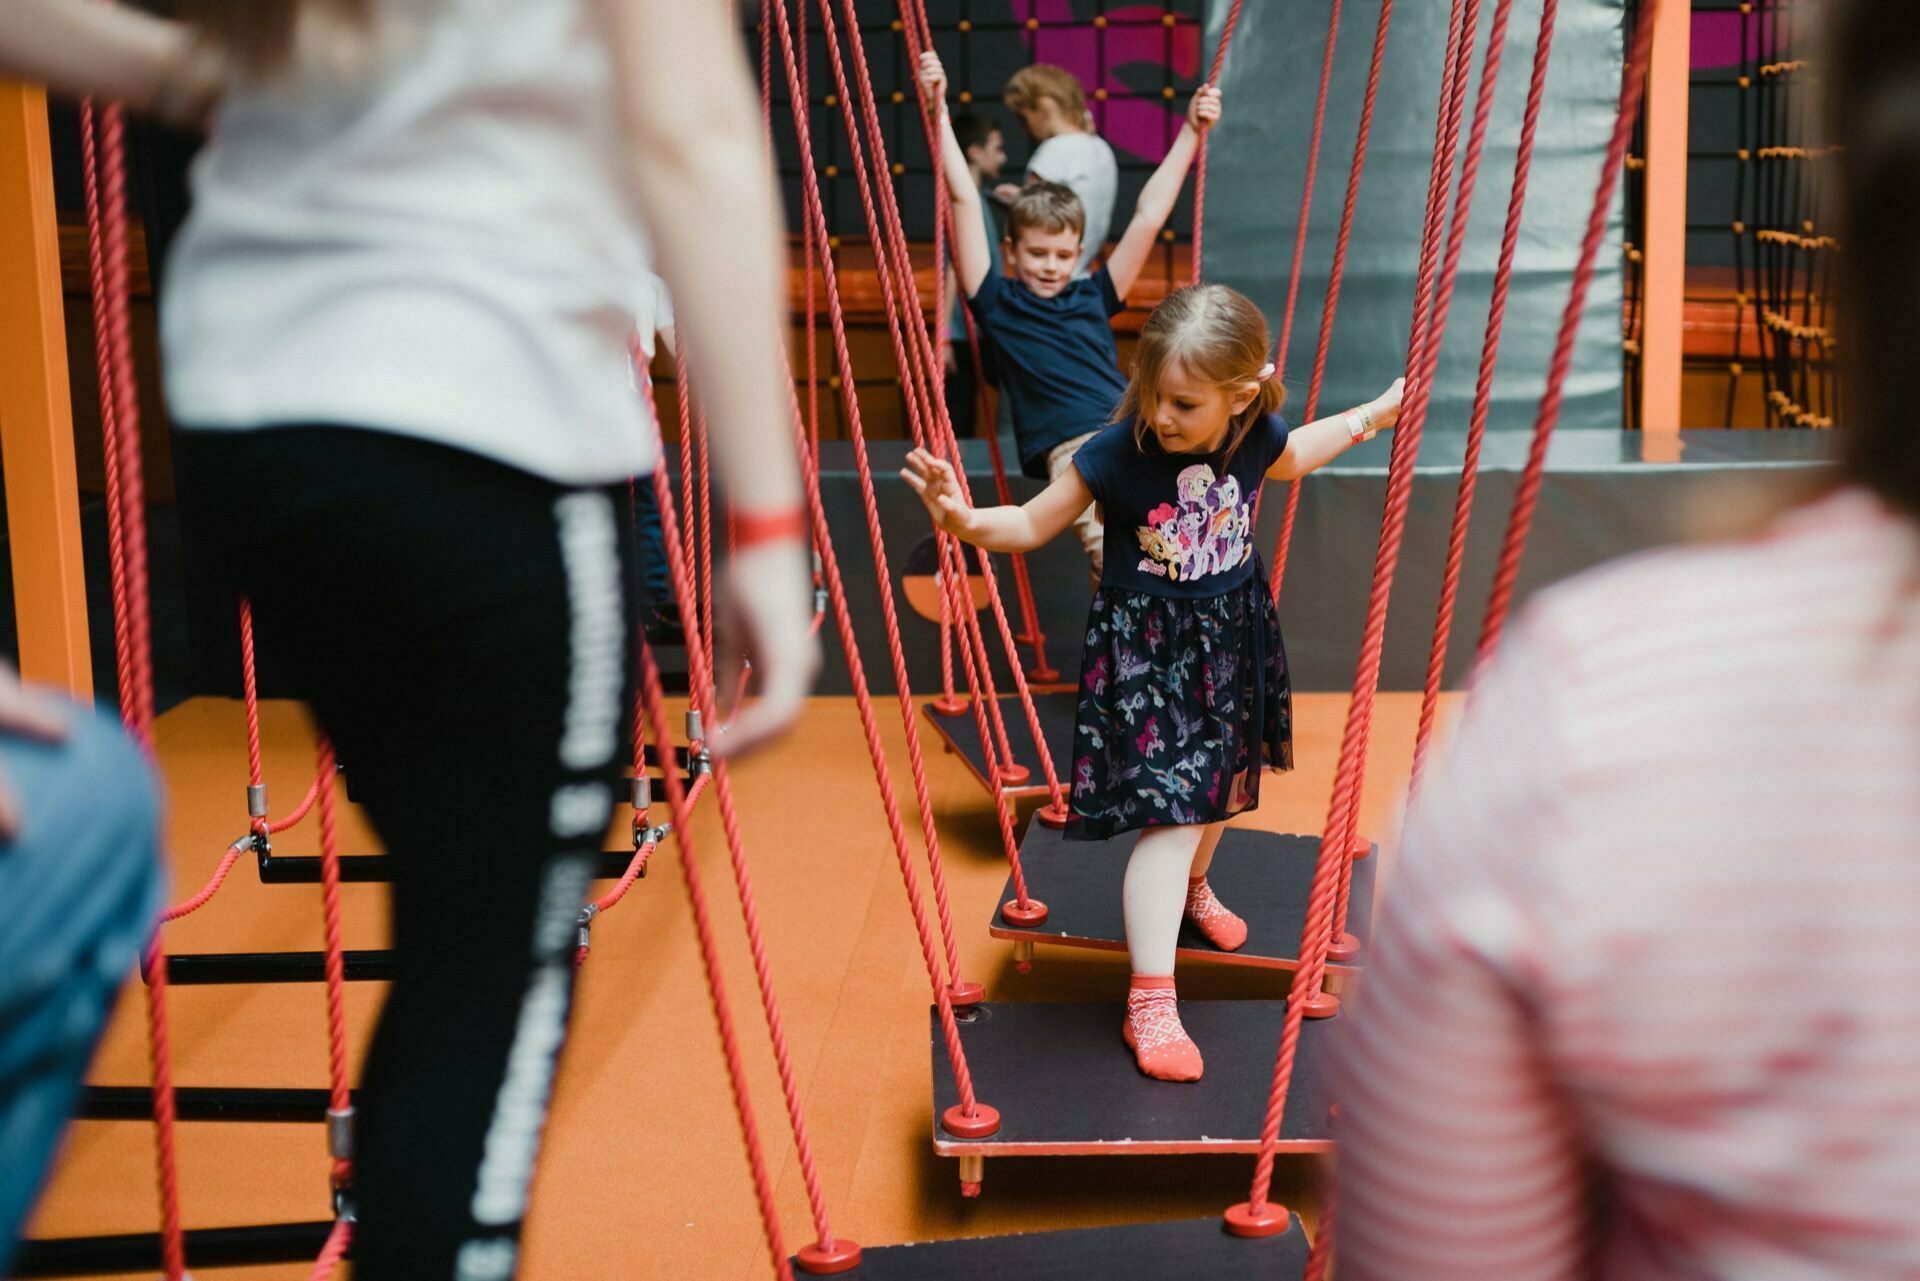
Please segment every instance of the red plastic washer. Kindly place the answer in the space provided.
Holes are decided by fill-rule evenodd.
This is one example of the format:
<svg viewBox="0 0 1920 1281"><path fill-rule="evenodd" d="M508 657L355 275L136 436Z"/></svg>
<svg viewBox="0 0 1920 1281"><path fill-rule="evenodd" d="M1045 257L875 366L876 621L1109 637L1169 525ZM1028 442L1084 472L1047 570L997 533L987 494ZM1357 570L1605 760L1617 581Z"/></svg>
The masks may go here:
<svg viewBox="0 0 1920 1281"><path fill-rule="evenodd" d="M862 1261L862 1251L860 1246L844 1239L835 1239L830 1249L823 1249L817 1242L802 1248L795 1255L795 1263L800 1271L813 1275L829 1275L847 1272L859 1267Z"/></svg>
<svg viewBox="0 0 1920 1281"><path fill-rule="evenodd" d="M1284 1235L1291 1227L1291 1216L1285 1207L1271 1201L1256 1210L1249 1201L1231 1206L1224 1214L1225 1227L1230 1234L1244 1238L1262 1239Z"/></svg>
<svg viewBox="0 0 1920 1281"><path fill-rule="evenodd" d="M1025 785L1031 779L1031 771L1025 767L1017 764L999 766L996 772L1001 787L1016 787Z"/></svg>
<svg viewBox="0 0 1920 1281"><path fill-rule="evenodd" d="M1354 960L1362 950L1361 942L1349 932L1343 932L1329 947L1328 956L1330 960L1344 963Z"/></svg>
<svg viewBox="0 0 1920 1281"><path fill-rule="evenodd" d="M969 1117L963 1112L963 1105L957 1104L945 1110L941 1118L942 1129L957 1138L976 1139L988 1137L998 1132L1002 1123L997 1109L983 1103L976 1102L976 1115Z"/></svg>
<svg viewBox="0 0 1920 1281"><path fill-rule="evenodd" d="M1055 829L1065 828L1071 817L1070 809L1063 800L1059 805L1050 804L1037 810L1034 817L1044 826Z"/></svg>
<svg viewBox="0 0 1920 1281"><path fill-rule="evenodd" d="M956 697L952 699L941 697L932 701L931 706L934 712L940 716L949 717L961 715L970 710L970 704L967 699Z"/></svg>
<svg viewBox="0 0 1920 1281"><path fill-rule="evenodd" d="M1336 1016L1341 1008L1339 999L1330 993L1322 991L1310 997L1304 1002L1303 1016L1312 1019L1322 1019Z"/></svg>
<svg viewBox="0 0 1920 1281"><path fill-rule="evenodd" d="M946 992L950 1005L957 1011L965 1011L984 1002L985 993L983 985L971 982L962 982L947 984Z"/></svg>
<svg viewBox="0 0 1920 1281"><path fill-rule="evenodd" d="M1003 904L1001 914L1008 924L1025 927L1038 926L1047 920L1049 912L1047 906L1039 900L1030 898L1024 908L1016 900L1010 900Z"/></svg>

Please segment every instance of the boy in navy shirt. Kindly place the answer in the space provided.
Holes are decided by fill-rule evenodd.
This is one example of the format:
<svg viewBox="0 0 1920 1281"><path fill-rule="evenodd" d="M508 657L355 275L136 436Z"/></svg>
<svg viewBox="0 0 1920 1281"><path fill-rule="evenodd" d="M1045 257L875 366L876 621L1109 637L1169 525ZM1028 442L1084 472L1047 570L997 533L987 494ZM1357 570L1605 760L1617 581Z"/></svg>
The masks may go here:
<svg viewBox="0 0 1920 1281"><path fill-rule="evenodd" d="M954 211L953 259L962 291L978 323L987 357L1013 410L1016 445L1024 474L1051 481L1072 465L1073 454L1113 419L1126 387L1109 318L1120 311L1176 201L1202 136L1220 117L1219 90L1204 85L1194 94L1185 123L1159 167L1143 188L1128 227L1101 269L1079 281L1072 278L1081 255L1086 215L1077 197L1063 185L1041 181L1027 185L1010 207L1004 257L1013 271L1010 278L992 270L988 222L964 153L945 110L946 75L935 53L921 55L921 87L941 117L943 160ZM1103 531L1096 505L1073 523L1098 582L1102 565Z"/></svg>

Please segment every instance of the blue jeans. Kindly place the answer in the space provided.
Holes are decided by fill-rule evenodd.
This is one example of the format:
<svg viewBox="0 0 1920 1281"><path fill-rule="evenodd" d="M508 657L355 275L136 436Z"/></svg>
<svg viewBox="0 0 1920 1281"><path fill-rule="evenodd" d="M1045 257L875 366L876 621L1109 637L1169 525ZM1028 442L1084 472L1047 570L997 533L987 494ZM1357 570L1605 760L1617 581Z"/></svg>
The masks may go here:
<svg viewBox="0 0 1920 1281"><path fill-rule="evenodd" d="M0 1023L0 1275L44 1181L104 1023L154 924L163 890L157 855L157 805L154 779L139 751L113 722L75 707L65 742L47 745L0 735L0 770L23 812L20 833L0 848Z"/></svg>
<svg viewBox="0 0 1920 1281"><path fill-rule="evenodd" d="M655 608L666 608L675 604L665 543L663 522L653 489L650 476L642 476L634 486L632 518L637 546L636 564L641 587L648 603Z"/></svg>

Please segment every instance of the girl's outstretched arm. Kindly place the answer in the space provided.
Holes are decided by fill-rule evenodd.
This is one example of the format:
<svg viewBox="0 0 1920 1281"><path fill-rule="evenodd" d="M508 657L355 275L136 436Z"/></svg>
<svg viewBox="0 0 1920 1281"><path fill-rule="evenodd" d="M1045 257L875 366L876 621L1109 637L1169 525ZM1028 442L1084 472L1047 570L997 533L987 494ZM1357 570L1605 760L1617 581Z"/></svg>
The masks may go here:
<svg viewBox="0 0 1920 1281"><path fill-rule="evenodd" d="M1355 444L1379 431L1392 429L1398 422L1405 379L1396 379L1385 393L1361 407L1299 427L1289 434L1285 450L1265 474L1270 479L1288 481L1297 480L1330 462Z"/></svg>
<svg viewBox="0 0 1920 1281"><path fill-rule="evenodd" d="M936 526L966 542L993 552L1024 553L1038 548L1064 531L1095 499L1076 468L1071 468L1026 504L976 508L967 504L950 465L922 448L910 452L900 476L920 496Z"/></svg>

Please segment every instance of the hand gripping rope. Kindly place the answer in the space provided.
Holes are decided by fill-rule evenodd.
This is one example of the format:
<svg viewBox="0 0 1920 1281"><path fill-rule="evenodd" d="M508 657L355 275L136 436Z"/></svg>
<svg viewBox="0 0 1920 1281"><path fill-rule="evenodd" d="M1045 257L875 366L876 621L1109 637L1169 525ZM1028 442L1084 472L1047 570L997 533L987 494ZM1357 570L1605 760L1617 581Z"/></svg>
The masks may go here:
<svg viewBox="0 0 1920 1281"><path fill-rule="evenodd" d="M998 1129L998 1113L977 1099L960 1040L948 984L942 982L938 950L926 912L874 712L834 549L831 544L820 498L817 462L809 445L816 432L802 424L795 404L795 430L824 580L837 625L890 834L914 919L960 1100L941 1121L949 1131L965 1136L980 1137ZM850 420L858 421L858 404L850 378L851 366L836 276L829 258L823 273L829 312L834 322L834 346ZM785 0L772 0L770 17L776 21L789 91L797 103L802 101L793 34L786 18ZM809 165L803 168L807 215L818 243L827 239L817 180ZM803 154L812 154L803 111L795 119ZM884 599L890 599L880 561ZM929 862L933 863L937 846L929 845Z"/></svg>
<svg viewBox="0 0 1920 1281"><path fill-rule="evenodd" d="M1657 0L1648 0L1628 46L1618 113L1562 321L1561 341L1549 370L1537 428L1543 438L1551 434L1569 368L1572 344L1581 318L1626 147L1643 93ZM1268 1235L1285 1230L1286 1217L1268 1202L1279 1124L1291 1078L1301 1023L1310 1001L1290 1001L1269 1100L1268 1116L1249 1200L1227 1211L1228 1230L1247 1235ZM1295 989L1317 994L1332 939L1330 911L1343 848L1331 841L1332 823L1323 839L1302 940L1303 965ZM1316 1238L1307 1276L1323 1277L1332 1240L1333 1201L1329 1199L1322 1229ZM1543 10L1542 45L1550 39L1553 4ZM1508 532L1523 548L1527 527L1517 520ZM1354 713L1350 712L1349 735L1353 728ZM1500 0L1500 8L1507 8L1511 0ZM1349 764L1343 752L1342 771Z"/></svg>

